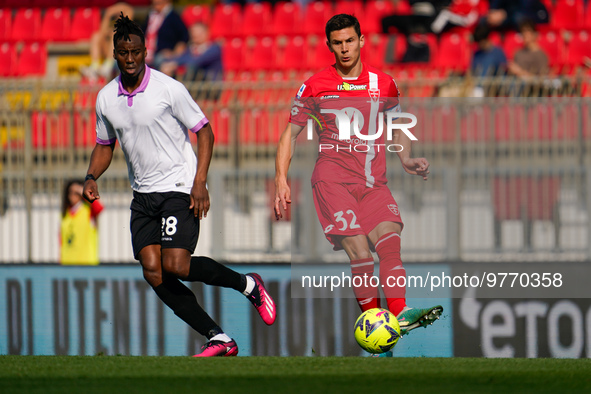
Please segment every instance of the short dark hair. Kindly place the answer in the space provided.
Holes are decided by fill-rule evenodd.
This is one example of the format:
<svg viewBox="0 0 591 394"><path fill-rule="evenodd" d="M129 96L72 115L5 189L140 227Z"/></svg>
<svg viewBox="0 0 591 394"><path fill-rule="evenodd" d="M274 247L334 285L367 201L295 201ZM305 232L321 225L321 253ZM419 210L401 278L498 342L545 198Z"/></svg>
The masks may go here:
<svg viewBox="0 0 591 394"><path fill-rule="evenodd" d="M354 27L355 31L360 38L361 34L360 24L358 20L355 16L348 14L337 14L330 18L330 19L326 24L325 29L326 37L330 42L330 32L336 31L351 27Z"/></svg>
<svg viewBox="0 0 591 394"><path fill-rule="evenodd" d="M536 25L534 21L528 18L526 18L519 22L518 29L520 33L524 30L530 30L534 32L538 31Z"/></svg>
<svg viewBox="0 0 591 394"><path fill-rule="evenodd" d="M122 12L117 20L116 19L113 40L114 47L120 39L130 40L129 35L136 35L140 37L142 44L146 45L145 44L145 37L144 33L142 29L138 23L132 20Z"/></svg>
<svg viewBox="0 0 591 394"><path fill-rule="evenodd" d="M478 43L485 40L489 37L490 33L490 29L486 24L482 23L482 24L477 25L473 33L473 38L474 42Z"/></svg>

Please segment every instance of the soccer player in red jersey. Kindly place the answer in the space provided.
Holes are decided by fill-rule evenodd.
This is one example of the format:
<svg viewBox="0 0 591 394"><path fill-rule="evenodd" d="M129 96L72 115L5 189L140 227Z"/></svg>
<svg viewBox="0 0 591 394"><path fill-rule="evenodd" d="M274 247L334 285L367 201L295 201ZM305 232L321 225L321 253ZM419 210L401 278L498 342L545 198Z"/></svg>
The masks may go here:
<svg viewBox="0 0 591 394"><path fill-rule="evenodd" d="M335 57L335 63L311 77L300 88L294 101L289 122L279 141L276 159L276 192L274 208L277 219L282 217L281 208L286 209L291 200L291 192L287 182L287 175L297 136L307 127L308 119L314 119L319 142L319 154L311 179L316 211L325 234L336 250L344 249L350 259L353 276L369 277L373 276L374 264L371 247L377 252L380 264L380 278L390 311L397 316L403 334L415 328L433 323L444 310L441 306L423 309L406 307L405 287L385 284L404 283L397 278L407 275L400 259L400 236L403 225L396 202L386 184L386 154L396 150L405 172L428 179L429 163L425 158L411 158L411 137L397 128L394 132L392 142L385 139L387 124L379 125L383 121L377 114L382 113L384 122L393 120L400 111L398 88L394 80L388 75L362 62L359 55L365 41L358 20L352 15L340 14L332 17L327 23L325 29L328 47ZM358 303L363 311L380 306L378 287L367 286L353 287ZM339 121L352 124L356 135L340 136Z"/></svg>

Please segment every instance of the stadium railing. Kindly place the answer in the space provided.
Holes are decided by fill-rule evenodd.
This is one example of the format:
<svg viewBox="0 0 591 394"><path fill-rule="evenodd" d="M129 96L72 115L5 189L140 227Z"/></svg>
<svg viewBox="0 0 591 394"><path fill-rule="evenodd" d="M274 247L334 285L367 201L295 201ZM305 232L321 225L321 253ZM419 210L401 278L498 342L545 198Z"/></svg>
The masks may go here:
<svg viewBox="0 0 591 394"><path fill-rule="evenodd" d="M532 81L534 97L405 97L402 102L403 109L416 115L419 122L413 131L420 140L413 147L414 155L427 157L433 166L429 183L403 173L395 155L388 158L389 184L401 208L406 225L403 240L404 259L412 261L439 260L557 259L584 260L590 259L591 174L587 156L591 141L591 99L583 96L589 80L565 77L563 90L544 80ZM315 159L313 144L298 144L291 175L296 197L289 221L275 221L271 213L276 143L287 122L292 95L299 86L299 80L237 79L221 83L185 83L213 124L217 142L209 180L212 203L210 219L204 223L200 250L231 261L272 261L305 258L335 258L316 221L309 195L309 170ZM58 254L59 203L64 179L84 177L94 142L94 99L100 86L63 82L27 79L0 81L0 262L56 262ZM128 222L130 193L122 150L116 149L113 163L100 182L105 210L99 221L101 262L130 261ZM472 92L476 82L465 79L422 78L399 81L402 92L444 92L443 81L449 93L460 95ZM516 80L492 78L478 81L485 91L516 92ZM554 97L537 97L545 93Z"/></svg>

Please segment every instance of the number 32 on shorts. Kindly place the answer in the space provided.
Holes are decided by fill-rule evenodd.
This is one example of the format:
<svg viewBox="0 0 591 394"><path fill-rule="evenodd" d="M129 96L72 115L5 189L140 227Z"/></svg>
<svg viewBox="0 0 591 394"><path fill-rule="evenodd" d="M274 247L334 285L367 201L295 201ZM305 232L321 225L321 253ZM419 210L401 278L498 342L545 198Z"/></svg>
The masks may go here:
<svg viewBox="0 0 591 394"><path fill-rule="evenodd" d="M341 211L334 213L335 221L340 224L338 230L343 231L347 229L347 227L350 229L356 229L361 227L356 223L357 219L355 214L353 210L349 209L344 213ZM350 219L347 222L347 216Z"/></svg>
<svg viewBox="0 0 591 394"><path fill-rule="evenodd" d="M166 235L170 236L175 234L177 230L177 218L174 216L170 216L166 218L162 216L162 236Z"/></svg>

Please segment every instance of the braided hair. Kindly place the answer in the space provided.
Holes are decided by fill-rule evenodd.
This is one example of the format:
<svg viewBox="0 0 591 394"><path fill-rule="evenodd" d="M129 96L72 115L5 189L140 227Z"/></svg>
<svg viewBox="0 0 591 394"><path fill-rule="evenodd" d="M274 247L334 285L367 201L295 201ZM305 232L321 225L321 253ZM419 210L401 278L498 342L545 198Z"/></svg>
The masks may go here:
<svg viewBox="0 0 591 394"><path fill-rule="evenodd" d="M140 37L142 44L145 44L145 36L143 31L137 22L132 20L122 12L117 20L116 19L113 40L114 47L118 41L122 39L126 40L130 40L129 35L136 35Z"/></svg>

